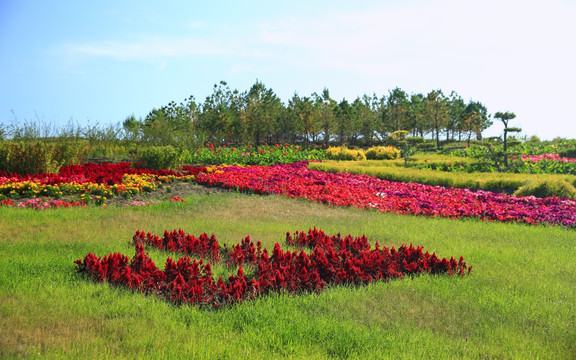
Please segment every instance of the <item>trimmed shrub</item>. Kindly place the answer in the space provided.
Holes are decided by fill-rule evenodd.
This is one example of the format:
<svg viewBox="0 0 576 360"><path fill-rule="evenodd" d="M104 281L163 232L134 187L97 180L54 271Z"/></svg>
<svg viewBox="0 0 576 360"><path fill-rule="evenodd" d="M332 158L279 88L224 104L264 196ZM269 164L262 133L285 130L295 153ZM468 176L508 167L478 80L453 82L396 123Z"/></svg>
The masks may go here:
<svg viewBox="0 0 576 360"><path fill-rule="evenodd" d="M385 146L375 146L368 149L365 153L366 159L371 160L390 160L397 159L401 156L401 152L398 148L391 146L383 147Z"/></svg>
<svg viewBox="0 0 576 360"><path fill-rule="evenodd" d="M363 150L359 149L349 149L345 147L330 147L325 151L328 158L334 160L356 160L354 161L367 160Z"/></svg>
<svg viewBox="0 0 576 360"><path fill-rule="evenodd" d="M553 196L563 198L576 199L576 188L565 180L559 180L557 181L533 181L521 187L513 194L517 196L528 196L532 195L541 198Z"/></svg>

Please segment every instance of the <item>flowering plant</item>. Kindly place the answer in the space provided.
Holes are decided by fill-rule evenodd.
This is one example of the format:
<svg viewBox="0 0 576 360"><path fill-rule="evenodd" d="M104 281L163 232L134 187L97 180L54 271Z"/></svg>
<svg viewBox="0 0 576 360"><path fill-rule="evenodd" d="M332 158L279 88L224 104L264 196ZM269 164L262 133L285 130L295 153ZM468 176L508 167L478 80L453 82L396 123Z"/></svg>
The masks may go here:
<svg viewBox="0 0 576 360"><path fill-rule="evenodd" d="M115 252L103 257L89 253L82 259L76 260L77 270L100 282L104 281L136 290L146 294L156 294L177 304L189 304L216 308L273 292L301 293L309 291L320 292L328 284L363 284L375 281L384 281L419 273L459 275L463 276L471 271L462 258L439 259L436 254L424 253L422 247L401 245L400 249L381 247L377 242L372 250L365 236L358 237L335 235L330 236L315 228L304 232L296 231L295 235L286 234L286 244L314 250L310 255L303 250L293 252L284 250L276 243L271 254L258 243L256 248L248 235L240 244L232 246L232 251L220 247L214 235L210 236L203 234L197 237L181 230L165 231L163 238L138 230L133 237L136 249L136 255L131 259L124 255ZM228 258L228 263L239 265L235 275L230 275L227 280L213 278L211 264L200 260L191 260L190 255L209 256L215 262L219 262L221 253ZM183 252L187 255L176 261L169 257L163 270L158 269L144 249L144 245L166 250ZM255 267L254 275L250 277L245 274L242 265Z"/></svg>

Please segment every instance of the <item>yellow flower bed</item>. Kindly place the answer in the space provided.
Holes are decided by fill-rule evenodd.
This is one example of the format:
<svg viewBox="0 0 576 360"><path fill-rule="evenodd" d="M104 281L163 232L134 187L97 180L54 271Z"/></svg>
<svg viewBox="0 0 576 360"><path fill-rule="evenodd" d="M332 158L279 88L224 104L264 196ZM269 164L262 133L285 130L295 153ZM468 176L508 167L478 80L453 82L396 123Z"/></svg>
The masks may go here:
<svg viewBox="0 0 576 360"><path fill-rule="evenodd" d="M80 183L76 182L68 182L57 185L52 185L42 184L38 181L26 181L14 182L10 181L0 184L0 197L4 196L9 198L28 197L34 198L42 196L49 196L57 199L65 195L80 195L80 200L90 203L103 204L106 200L115 196L131 196L139 193L156 191L163 184L168 184L179 181L188 182L194 181L194 175L176 176L172 175L164 176L149 174L125 174L121 184L109 185L93 183L93 182ZM215 172L217 167L210 167L209 172Z"/></svg>

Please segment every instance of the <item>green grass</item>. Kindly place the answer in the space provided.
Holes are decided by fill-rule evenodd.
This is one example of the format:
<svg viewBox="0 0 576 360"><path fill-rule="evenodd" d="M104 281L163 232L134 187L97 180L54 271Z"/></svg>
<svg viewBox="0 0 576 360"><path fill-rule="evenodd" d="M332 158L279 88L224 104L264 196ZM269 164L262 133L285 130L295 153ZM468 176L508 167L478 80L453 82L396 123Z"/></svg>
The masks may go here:
<svg viewBox="0 0 576 360"><path fill-rule="evenodd" d="M370 359L393 358L574 358L576 353L576 232L556 227L532 226L394 215L348 208L332 208L304 201L270 196L218 193L187 198L188 204L165 203L143 208L116 208L60 209L40 211L0 207L0 358L223 358L353 358ZM367 235L369 240L396 247L403 243L419 244L443 257L463 255L468 264L474 267L472 275L464 278L423 276L359 287L332 287L319 294L269 296L216 311L174 306L159 299L87 280L75 273L73 261L92 251L101 256L115 251L134 256L131 238L137 228L155 233L181 228L190 233L215 233L220 243L234 244L249 234L254 241L260 240L270 249L276 241L283 244L286 231L305 230L314 226L331 233ZM168 254L150 250L152 257L161 268Z"/></svg>

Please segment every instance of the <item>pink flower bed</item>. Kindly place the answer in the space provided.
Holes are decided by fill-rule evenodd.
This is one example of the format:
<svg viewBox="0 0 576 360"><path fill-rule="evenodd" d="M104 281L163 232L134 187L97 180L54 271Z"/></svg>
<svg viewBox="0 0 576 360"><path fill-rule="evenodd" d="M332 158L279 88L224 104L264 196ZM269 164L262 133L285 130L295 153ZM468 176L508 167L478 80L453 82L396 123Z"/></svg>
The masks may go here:
<svg viewBox="0 0 576 360"><path fill-rule="evenodd" d="M542 199L531 196L527 197L516 197L484 191L472 191L467 189L449 188L411 183L402 183L383 180L371 176L344 173L340 174L309 170L306 161L292 164L280 164L272 166L223 167L219 173L199 174L196 180L202 184L258 193L278 194L289 197L304 198L332 206L350 206L366 209L374 209L384 212L454 218L476 218L486 221L518 222L533 224L550 224L576 228L576 201L551 197Z"/></svg>
<svg viewBox="0 0 576 360"><path fill-rule="evenodd" d="M522 155L521 158L523 161L527 161L538 162L542 160L552 160L554 161L567 163L568 162L576 163L576 159L573 158L561 157L557 154L546 154L542 155ZM511 158L515 160L516 157Z"/></svg>

